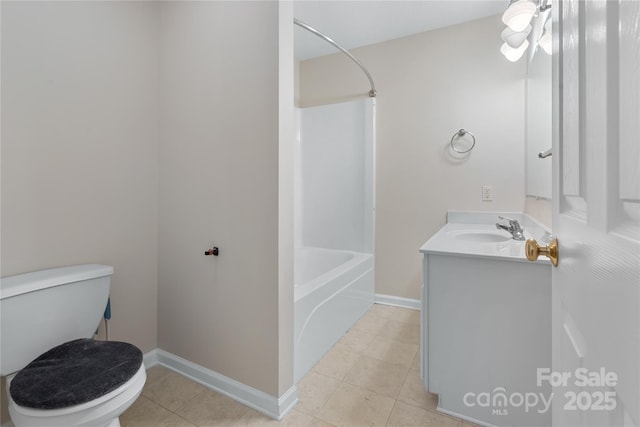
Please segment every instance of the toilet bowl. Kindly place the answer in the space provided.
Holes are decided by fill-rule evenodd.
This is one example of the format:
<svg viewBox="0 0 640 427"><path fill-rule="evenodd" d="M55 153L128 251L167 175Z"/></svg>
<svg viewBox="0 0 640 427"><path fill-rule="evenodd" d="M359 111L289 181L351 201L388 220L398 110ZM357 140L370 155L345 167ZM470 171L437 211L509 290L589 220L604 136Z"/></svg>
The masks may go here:
<svg viewBox="0 0 640 427"><path fill-rule="evenodd" d="M15 426L44 427L119 427L119 417L139 396L147 379L141 351L129 343L97 341L91 339L99 323L107 303L113 267L98 265L80 265L16 275L0 279L0 321L2 340L0 344L0 373L6 376L10 416Z"/></svg>

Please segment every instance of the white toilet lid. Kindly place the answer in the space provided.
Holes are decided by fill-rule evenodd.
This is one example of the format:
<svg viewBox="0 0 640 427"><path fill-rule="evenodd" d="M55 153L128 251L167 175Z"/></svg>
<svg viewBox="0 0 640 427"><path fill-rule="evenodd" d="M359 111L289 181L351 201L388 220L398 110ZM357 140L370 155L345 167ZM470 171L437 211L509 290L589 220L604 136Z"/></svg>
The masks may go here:
<svg viewBox="0 0 640 427"><path fill-rule="evenodd" d="M87 339L79 339L59 345L44 353L29 364L14 377L10 385L10 393L14 402L20 406L38 409L58 409L81 404L94 400L116 389L135 375L142 363L142 352L135 346L128 343Z"/></svg>

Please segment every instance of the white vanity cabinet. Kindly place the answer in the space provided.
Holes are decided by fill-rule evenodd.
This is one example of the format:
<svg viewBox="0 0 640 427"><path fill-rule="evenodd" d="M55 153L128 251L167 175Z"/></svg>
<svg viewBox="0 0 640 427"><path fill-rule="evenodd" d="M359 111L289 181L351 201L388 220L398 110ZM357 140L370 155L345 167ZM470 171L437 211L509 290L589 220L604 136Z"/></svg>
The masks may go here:
<svg viewBox="0 0 640 427"><path fill-rule="evenodd" d="M509 239L501 241L494 225L449 223L420 249L423 254L422 331L422 369L426 390L439 395L438 410L482 424L504 426L551 425L551 409L546 402L551 398L551 389L546 382L542 387L537 385L538 368L551 368L551 265L547 262L529 263L524 257L524 243Z"/></svg>

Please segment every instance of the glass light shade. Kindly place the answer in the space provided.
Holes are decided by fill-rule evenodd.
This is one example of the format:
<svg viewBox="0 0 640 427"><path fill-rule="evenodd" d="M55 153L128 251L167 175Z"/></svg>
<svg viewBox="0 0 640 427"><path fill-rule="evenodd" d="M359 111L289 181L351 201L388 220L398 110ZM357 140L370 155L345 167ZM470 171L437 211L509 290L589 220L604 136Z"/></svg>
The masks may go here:
<svg viewBox="0 0 640 427"><path fill-rule="evenodd" d="M511 62L515 62L519 60L527 49L529 45L529 41L525 39L523 43L519 48L515 49L512 48L506 43L503 44L500 49L501 53Z"/></svg>
<svg viewBox="0 0 640 427"><path fill-rule="evenodd" d="M519 32L514 31L508 27L503 30L501 34L501 37L504 42L508 44L511 48L516 49L520 47L524 42L527 38L532 29L531 25L528 25L523 31Z"/></svg>
<svg viewBox="0 0 640 427"><path fill-rule="evenodd" d="M509 5L509 6L502 16L502 21L515 32L521 32L530 24L531 20L537 9L536 4L529 0L519 0Z"/></svg>
<svg viewBox="0 0 640 427"><path fill-rule="evenodd" d="M549 55L553 54L552 53L552 37L550 32L549 31L545 31L543 35L539 38L538 45Z"/></svg>
<svg viewBox="0 0 640 427"><path fill-rule="evenodd" d="M538 41L538 45L549 55L553 54L552 53L552 38L551 19L547 18L544 27L544 32Z"/></svg>

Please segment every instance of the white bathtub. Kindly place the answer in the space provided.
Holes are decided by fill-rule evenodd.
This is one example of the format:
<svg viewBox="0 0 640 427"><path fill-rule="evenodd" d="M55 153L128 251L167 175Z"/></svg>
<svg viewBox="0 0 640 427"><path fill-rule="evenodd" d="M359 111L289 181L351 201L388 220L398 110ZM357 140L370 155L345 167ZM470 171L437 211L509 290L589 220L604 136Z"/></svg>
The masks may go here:
<svg viewBox="0 0 640 427"><path fill-rule="evenodd" d="M297 248L294 257L294 377L296 384L355 323L373 305L374 295L373 255L361 253L309 247Z"/></svg>

